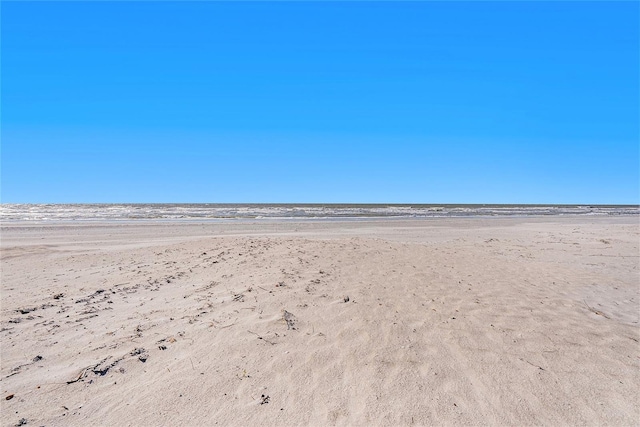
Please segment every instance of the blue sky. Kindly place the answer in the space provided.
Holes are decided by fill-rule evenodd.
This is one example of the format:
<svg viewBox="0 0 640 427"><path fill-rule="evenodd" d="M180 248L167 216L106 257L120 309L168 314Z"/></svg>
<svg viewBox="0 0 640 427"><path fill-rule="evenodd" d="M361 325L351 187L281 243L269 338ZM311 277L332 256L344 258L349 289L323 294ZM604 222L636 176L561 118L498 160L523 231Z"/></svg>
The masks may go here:
<svg viewBox="0 0 640 427"><path fill-rule="evenodd" d="M3 2L1 8L2 202L285 202L478 203L640 203L639 3L633 2L224 2Z"/></svg>

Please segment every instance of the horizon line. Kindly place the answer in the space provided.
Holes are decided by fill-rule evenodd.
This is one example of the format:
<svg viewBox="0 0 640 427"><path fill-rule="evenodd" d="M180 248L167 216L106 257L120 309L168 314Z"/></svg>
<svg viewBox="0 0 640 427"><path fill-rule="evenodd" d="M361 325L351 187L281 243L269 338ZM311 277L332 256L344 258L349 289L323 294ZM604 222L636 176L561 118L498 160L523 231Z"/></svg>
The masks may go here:
<svg viewBox="0 0 640 427"><path fill-rule="evenodd" d="M464 203L450 202L444 203L422 202L311 202L0 202L0 206L5 205L263 205L268 206L279 205L302 206L534 206L538 207L553 206L566 206L621 207L640 207L640 203L489 203Z"/></svg>

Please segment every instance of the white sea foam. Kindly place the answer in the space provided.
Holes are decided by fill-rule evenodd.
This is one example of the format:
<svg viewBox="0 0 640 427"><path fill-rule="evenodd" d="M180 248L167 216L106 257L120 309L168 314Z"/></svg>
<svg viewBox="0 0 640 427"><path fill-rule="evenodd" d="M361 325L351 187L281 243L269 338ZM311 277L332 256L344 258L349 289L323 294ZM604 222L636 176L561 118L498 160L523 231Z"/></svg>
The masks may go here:
<svg viewBox="0 0 640 427"><path fill-rule="evenodd" d="M0 209L0 218L3 222L26 221L68 221L162 219L166 220L195 219L231 219L354 218L409 218L491 216L590 215L640 215L640 206L634 205L621 206L535 205L347 205L331 204L323 205L299 204L136 204L1 204Z"/></svg>

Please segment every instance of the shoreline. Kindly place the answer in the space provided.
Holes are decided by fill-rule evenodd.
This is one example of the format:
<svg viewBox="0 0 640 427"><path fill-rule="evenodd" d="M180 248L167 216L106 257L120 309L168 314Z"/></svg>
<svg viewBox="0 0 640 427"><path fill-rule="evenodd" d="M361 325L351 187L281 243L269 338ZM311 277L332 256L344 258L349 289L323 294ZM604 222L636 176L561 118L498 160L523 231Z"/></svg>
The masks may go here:
<svg viewBox="0 0 640 427"><path fill-rule="evenodd" d="M388 221L394 222L399 221L415 222L427 221L486 220L507 220L511 219L518 220L528 219L535 220L550 220L555 218L578 219L596 219L635 218L640 224L640 214L552 214L530 215L504 214L506 215L474 215L414 217L404 216L364 216L304 217L275 217L253 218L240 217L234 218L178 218L102 219L65 219L43 220L0 220L0 228L7 228L28 226L98 225L162 225L169 224L173 225L224 224L238 224L300 223L365 222L369 221L378 223Z"/></svg>

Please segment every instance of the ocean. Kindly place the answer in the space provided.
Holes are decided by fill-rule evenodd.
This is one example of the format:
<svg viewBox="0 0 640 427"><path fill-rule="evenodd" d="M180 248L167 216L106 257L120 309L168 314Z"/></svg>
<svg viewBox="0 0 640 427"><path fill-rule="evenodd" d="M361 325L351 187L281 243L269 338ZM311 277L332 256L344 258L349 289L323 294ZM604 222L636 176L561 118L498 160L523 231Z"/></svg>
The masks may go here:
<svg viewBox="0 0 640 427"><path fill-rule="evenodd" d="M640 206L636 205L517 205L427 204L0 204L0 221L5 222L41 221L107 221L130 220L217 220L240 219L340 219L407 218L521 216L586 215L608 216L615 215L640 215Z"/></svg>

